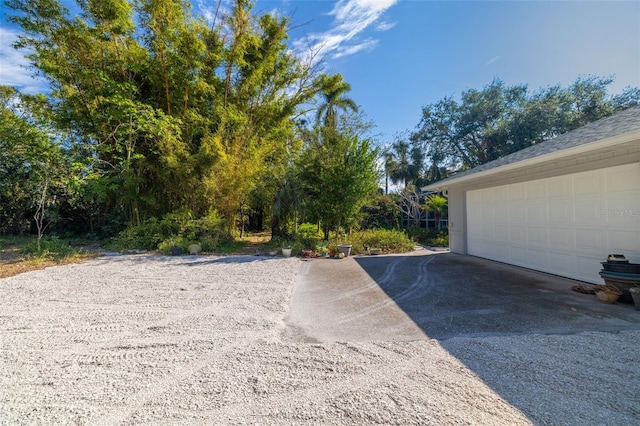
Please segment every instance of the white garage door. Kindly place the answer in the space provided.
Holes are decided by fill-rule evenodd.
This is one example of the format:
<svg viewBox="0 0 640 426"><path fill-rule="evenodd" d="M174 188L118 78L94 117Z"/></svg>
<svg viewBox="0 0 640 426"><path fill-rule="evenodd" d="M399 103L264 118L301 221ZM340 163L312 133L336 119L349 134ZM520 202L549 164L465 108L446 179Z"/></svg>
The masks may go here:
<svg viewBox="0 0 640 426"><path fill-rule="evenodd" d="M598 274L601 268L600 262L605 260L608 253L622 253L633 262L640 262L640 163L627 165L471 191L467 192L467 223L468 253L474 255L593 283L603 283Z"/></svg>

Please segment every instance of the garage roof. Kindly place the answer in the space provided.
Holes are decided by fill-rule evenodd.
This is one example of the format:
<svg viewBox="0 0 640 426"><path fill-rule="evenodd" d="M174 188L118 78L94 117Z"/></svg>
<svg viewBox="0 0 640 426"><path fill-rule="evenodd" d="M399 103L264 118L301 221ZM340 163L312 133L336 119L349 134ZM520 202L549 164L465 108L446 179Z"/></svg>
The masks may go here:
<svg viewBox="0 0 640 426"><path fill-rule="evenodd" d="M610 116L588 124L582 127L549 140L538 143L529 147L466 171L458 173L451 177L424 187L423 190L437 190L445 188L477 178L513 170L519 167L531 166L537 163L551 161L597 149L606 149L612 146L631 142L636 143L640 138L640 106L635 106Z"/></svg>

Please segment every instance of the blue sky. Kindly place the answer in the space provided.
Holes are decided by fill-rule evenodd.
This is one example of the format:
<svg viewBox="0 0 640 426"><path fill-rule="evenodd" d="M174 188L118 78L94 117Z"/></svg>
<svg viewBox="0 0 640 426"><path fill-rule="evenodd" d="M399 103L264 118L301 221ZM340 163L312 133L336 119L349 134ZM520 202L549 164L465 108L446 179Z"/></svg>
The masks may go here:
<svg viewBox="0 0 640 426"><path fill-rule="evenodd" d="M532 91L555 84L568 85L580 75L615 76L616 80L610 88L611 93L618 93L626 86L640 87L640 1L459 1L393 0L256 0L256 11L273 11L292 16L291 42L296 48L304 50L310 46L321 52L327 71L341 73L352 86L350 95L377 126L378 140L383 143L393 142L397 134L411 130L419 123L422 107L448 96L458 97L464 89L480 89L497 77L509 84L527 84ZM23 59L8 47L17 29L9 27L3 18L0 29L0 84L16 85L26 90L37 90L37 85L19 65ZM206 16L216 6L217 0L193 0L194 7Z"/></svg>

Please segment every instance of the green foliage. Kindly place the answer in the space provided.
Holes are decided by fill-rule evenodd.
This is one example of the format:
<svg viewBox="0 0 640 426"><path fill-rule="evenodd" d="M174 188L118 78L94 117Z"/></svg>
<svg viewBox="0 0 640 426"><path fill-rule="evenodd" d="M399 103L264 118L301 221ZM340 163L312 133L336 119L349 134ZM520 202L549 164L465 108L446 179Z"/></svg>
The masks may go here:
<svg viewBox="0 0 640 426"><path fill-rule="evenodd" d="M415 228L408 231L411 238L415 241L427 246L440 247L449 247L449 237L447 229L439 230L429 230L421 228Z"/></svg>
<svg viewBox="0 0 640 426"><path fill-rule="evenodd" d="M346 236L335 238L326 246L332 251L336 253L338 244L352 244L351 254L365 254L365 247L374 248L379 248L385 253L401 253L413 251L415 245L405 232L397 230L376 229L372 230L355 231Z"/></svg>
<svg viewBox="0 0 640 426"><path fill-rule="evenodd" d="M296 231L284 236L273 236L267 247L276 249L283 248L291 248L294 255L301 253L304 250L315 250L318 245L322 243L323 239L323 234L318 231L318 224L304 223L298 226Z"/></svg>
<svg viewBox="0 0 640 426"><path fill-rule="evenodd" d="M471 89L462 92L459 102L448 97L423 108L423 114L417 130L411 136L412 146L426 154L431 163L424 180L428 182L446 177L447 170L467 169L488 162L575 129L629 107L640 103L640 90L628 87L621 95L612 96L607 93L607 87L613 82L613 78L589 76L579 78L568 87L552 86L530 94L526 85L507 86L498 78L481 90Z"/></svg>
<svg viewBox="0 0 640 426"><path fill-rule="evenodd" d="M316 116L316 120L318 124L330 129L336 130L338 125L338 109L349 110L357 112L358 108L355 102L351 99L345 96L351 90L351 86L343 80L342 74L335 74L330 76L324 75L318 79L318 84L323 98L323 102L318 108Z"/></svg>
<svg viewBox="0 0 640 426"><path fill-rule="evenodd" d="M433 212L435 217L437 229L440 230L440 220L447 210L448 204L448 199L439 195L430 195L427 199L425 204L425 208L429 211Z"/></svg>
<svg viewBox="0 0 640 426"><path fill-rule="evenodd" d="M323 236L318 229L318 225L310 223L304 223L299 225L297 229L296 234L301 236L305 238L320 238Z"/></svg>
<svg viewBox="0 0 640 426"><path fill-rule="evenodd" d="M195 219L193 213L188 210L179 210L166 215L160 220L151 218L137 225L131 225L123 231L108 244L110 248L118 250L136 249L157 250L166 254L170 252L171 247L180 247L186 252L188 245L196 243L200 244L205 252L217 251L219 246L233 240L227 232L224 222L219 215L214 212L203 218Z"/></svg>
<svg viewBox="0 0 640 426"><path fill-rule="evenodd" d="M361 139L354 135L339 133L330 129L324 128L317 132L311 143L302 155L298 165L299 171L298 182L305 197L311 218L321 221L326 239L330 230L337 230L341 228L350 228L358 223L361 208L377 193L378 174L376 169L377 151L368 139Z"/></svg>
<svg viewBox="0 0 640 426"><path fill-rule="evenodd" d="M58 218L59 205L67 199L66 189L70 176L72 167L68 155L60 146L60 142L52 136L52 123L45 97L37 96L21 95L12 88L0 85L0 233L7 232L18 233L28 231L32 222L36 225L39 237L43 236L45 229Z"/></svg>
<svg viewBox="0 0 640 426"><path fill-rule="evenodd" d="M400 200L397 194L378 194L372 201L363 207L362 211L361 228L368 229L395 229L399 228L399 223L400 211L399 204Z"/></svg>
<svg viewBox="0 0 640 426"><path fill-rule="evenodd" d="M68 240L64 240L55 235L50 235L39 240L36 238L31 238L27 244L22 247L21 252L33 258L44 259L58 259L70 256L79 252L76 248L71 247Z"/></svg>
<svg viewBox="0 0 640 426"><path fill-rule="evenodd" d="M49 110L56 128L51 132L76 154L83 170L76 174L79 181L68 187L76 191L72 209L93 232L112 231L123 221L136 224L181 209L189 209L199 216L211 210L218 210L231 230L238 208L251 198L270 207L278 185L265 186L260 194L251 193L265 176L276 183L285 170L272 165L281 165L286 154L296 144L292 118L318 92L317 72L294 56L287 43L288 19L269 14L254 15L251 1L237 0L210 26L203 17L192 16L189 3L181 0L139 0L80 1L71 13L57 0L7 0L8 19L22 27L23 35L14 46L26 52L34 70L44 76L50 84ZM11 201L19 208L7 212L21 230L26 226L24 217L32 216L18 203ZM29 201L29 195L11 188L10 199ZM15 165L23 168L29 159L17 158ZM7 129L22 129L12 123Z"/></svg>

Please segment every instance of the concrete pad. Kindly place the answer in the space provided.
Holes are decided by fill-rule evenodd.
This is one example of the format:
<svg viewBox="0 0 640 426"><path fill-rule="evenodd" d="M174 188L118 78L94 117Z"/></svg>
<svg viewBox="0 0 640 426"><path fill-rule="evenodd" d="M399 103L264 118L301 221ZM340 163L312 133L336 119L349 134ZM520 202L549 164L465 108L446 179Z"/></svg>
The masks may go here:
<svg viewBox="0 0 640 426"><path fill-rule="evenodd" d="M310 341L396 341L527 334L570 334L592 331L636 330L640 324L640 311L628 304L609 305L599 302L595 296L576 293L570 287L580 282L475 257L422 250L407 254L383 256L359 256L342 259L314 259L304 262L292 295L288 324L295 337Z"/></svg>

